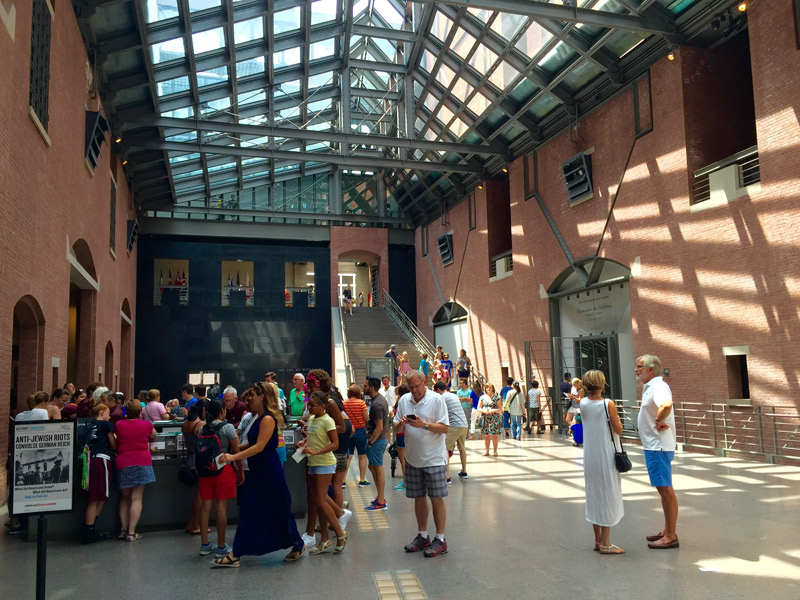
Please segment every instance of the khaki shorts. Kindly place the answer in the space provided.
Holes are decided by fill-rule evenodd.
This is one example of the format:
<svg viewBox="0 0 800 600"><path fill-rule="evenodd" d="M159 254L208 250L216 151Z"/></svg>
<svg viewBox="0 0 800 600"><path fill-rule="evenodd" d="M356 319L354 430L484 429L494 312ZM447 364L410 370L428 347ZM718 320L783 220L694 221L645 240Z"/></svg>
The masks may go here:
<svg viewBox="0 0 800 600"><path fill-rule="evenodd" d="M446 448L449 452L453 451L457 444L459 451L465 449L465 444L468 431L468 427L450 427L445 440L446 444Z"/></svg>

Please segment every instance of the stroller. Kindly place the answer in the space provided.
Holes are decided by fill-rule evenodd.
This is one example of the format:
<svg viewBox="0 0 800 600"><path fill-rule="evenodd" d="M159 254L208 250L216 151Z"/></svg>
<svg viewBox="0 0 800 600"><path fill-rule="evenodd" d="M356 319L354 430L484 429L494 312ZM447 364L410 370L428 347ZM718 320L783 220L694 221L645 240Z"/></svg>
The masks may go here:
<svg viewBox="0 0 800 600"><path fill-rule="evenodd" d="M388 446L387 450L391 457L391 476L395 477L398 456L398 452L396 442L395 442Z"/></svg>

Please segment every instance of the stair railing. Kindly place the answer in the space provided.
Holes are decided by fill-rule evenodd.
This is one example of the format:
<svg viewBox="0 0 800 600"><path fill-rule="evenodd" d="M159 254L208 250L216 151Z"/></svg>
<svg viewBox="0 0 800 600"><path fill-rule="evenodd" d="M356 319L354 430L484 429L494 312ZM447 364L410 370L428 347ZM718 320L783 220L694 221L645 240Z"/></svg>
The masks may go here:
<svg viewBox="0 0 800 600"><path fill-rule="evenodd" d="M347 386L349 387L355 380L353 367L349 358L347 337L344 322L341 304L338 308L338 312L342 337L343 353L347 378Z"/></svg>
<svg viewBox="0 0 800 600"><path fill-rule="evenodd" d="M394 300L385 289L382 289L383 306L394 322L404 331L405 331L414 345L420 353L427 353L431 361L436 353L436 348L427 338L410 318ZM472 382L477 381L483 385L487 380L473 365L472 370Z"/></svg>

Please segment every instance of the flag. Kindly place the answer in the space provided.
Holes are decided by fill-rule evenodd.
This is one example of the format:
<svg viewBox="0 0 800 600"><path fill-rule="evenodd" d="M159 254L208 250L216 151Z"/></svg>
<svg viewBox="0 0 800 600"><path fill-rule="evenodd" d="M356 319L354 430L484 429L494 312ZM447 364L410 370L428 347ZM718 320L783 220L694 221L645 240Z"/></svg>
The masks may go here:
<svg viewBox="0 0 800 600"><path fill-rule="evenodd" d="M231 275L229 272L228 281L228 285L229 287L233 287L233 280Z"/></svg>
<svg viewBox="0 0 800 600"><path fill-rule="evenodd" d="M240 280L240 276L239 271L237 271L236 286L239 287L241 286Z"/></svg>
<svg viewBox="0 0 800 600"><path fill-rule="evenodd" d="M245 286L248 287L250 287L250 284L249 273L247 273L246 276Z"/></svg>
<svg viewBox="0 0 800 600"><path fill-rule="evenodd" d="M172 285L172 280L171 269L169 269L168 272L168 285Z"/></svg>

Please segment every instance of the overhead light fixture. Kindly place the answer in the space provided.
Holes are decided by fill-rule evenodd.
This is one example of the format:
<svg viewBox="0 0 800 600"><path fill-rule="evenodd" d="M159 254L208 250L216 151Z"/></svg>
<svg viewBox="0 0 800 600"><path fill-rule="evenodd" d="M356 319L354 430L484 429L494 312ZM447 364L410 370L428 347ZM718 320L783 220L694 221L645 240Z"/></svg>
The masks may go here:
<svg viewBox="0 0 800 600"><path fill-rule="evenodd" d="M126 159L125 158L122 162L122 164L123 166L128 164L128 160Z"/></svg>
<svg viewBox="0 0 800 600"><path fill-rule="evenodd" d="M482 190L483 189L483 185L481 184L479 184L478 187L478 189Z"/></svg>
<svg viewBox="0 0 800 600"><path fill-rule="evenodd" d="M744 12L747 10L748 6L747 2L743 1L737 5L737 10L740 12Z"/></svg>
<svg viewBox="0 0 800 600"><path fill-rule="evenodd" d="M508 169L504 167L502 169L503 173L508 173Z"/></svg>
<svg viewBox="0 0 800 600"><path fill-rule="evenodd" d="M306 275L309 276L313 276L316 274L313 272L306 272Z"/></svg>
<svg viewBox="0 0 800 600"><path fill-rule="evenodd" d="M122 142L122 137L121 135L116 137L115 142L116 143L118 144Z"/></svg>
<svg viewBox="0 0 800 600"><path fill-rule="evenodd" d="M675 54L674 50L670 50L667 55L668 60L673 61L675 60Z"/></svg>

